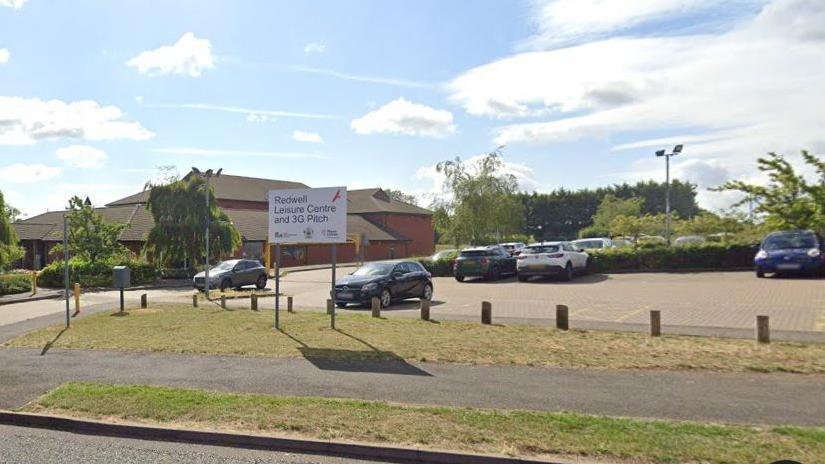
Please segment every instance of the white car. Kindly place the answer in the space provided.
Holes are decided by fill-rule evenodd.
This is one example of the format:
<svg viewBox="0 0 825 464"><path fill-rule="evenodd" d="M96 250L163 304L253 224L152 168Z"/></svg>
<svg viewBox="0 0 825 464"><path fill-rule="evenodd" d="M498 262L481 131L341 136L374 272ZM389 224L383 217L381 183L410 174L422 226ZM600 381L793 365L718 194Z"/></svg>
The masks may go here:
<svg viewBox="0 0 825 464"><path fill-rule="evenodd" d="M575 248L570 242L541 242L543 243L531 244L523 249L517 260L517 275L519 281L526 282L531 276L558 276L567 281L571 280L576 273L584 274L587 270L588 254Z"/></svg>
<svg viewBox="0 0 825 464"><path fill-rule="evenodd" d="M571 243L575 248L580 249L588 250L589 249L600 249L615 248L612 240L608 238L587 238L572 241Z"/></svg>
<svg viewBox="0 0 825 464"><path fill-rule="evenodd" d="M507 243L501 243L500 246L504 248L511 256L517 256L526 245L521 242L509 242Z"/></svg>

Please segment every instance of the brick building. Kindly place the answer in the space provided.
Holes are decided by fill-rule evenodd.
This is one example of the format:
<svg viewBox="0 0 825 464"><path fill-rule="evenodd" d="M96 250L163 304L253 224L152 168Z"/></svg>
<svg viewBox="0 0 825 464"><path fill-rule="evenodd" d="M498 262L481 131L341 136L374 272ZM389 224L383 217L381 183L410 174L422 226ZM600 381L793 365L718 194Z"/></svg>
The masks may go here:
<svg viewBox="0 0 825 464"><path fill-rule="evenodd" d="M348 209L347 228L348 236L360 236L365 240L363 250L357 255L355 243L338 244L337 254L339 263L356 261L361 253L366 260L373 260L428 255L434 251L434 236L431 211L392 199L380 188L348 190ZM267 242L268 216L267 192L273 189L307 188L303 183L227 175L223 175L211 180L218 206L227 214L243 236L243 245L234 253L235 257L262 259ZM49 250L63 239L63 211L44 213L13 224L26 251L20 267L38 270L50 262ZM119 239L131 250L139 254L154 221L145 206L150 191L143 191L95 209L108 223L127 224ZM319 244L282 246L282 267L326 263L331 262L331 246ZM271 255L274 261L274 246L271 245Z"/></svg>

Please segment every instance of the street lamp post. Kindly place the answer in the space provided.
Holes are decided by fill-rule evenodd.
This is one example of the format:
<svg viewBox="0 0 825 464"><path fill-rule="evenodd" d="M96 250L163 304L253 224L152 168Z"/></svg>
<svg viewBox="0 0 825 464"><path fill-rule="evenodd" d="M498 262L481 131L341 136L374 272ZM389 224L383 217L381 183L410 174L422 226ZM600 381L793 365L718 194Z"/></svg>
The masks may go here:
<svg viewBox="0 0 825 464"><path fill-rule="evenodd" d="M667 154L665 150L659 150L654 153L658 157L665 157L666 163L666 206L665 204L666 212L666 237L667 245L670 246L671 242L671 216L670 195L671 191L670 182L670 157L675 156L682 152L683 146L684 145L680 144L675 146L672 152Z"/></svg>
<svg viewBox="0 0 825 464"><path fill-rule="evenodd" d="M209 258L210 248L209 244L210 232L210 181L212 177L218 178L222 172L222 168L218 169L215 173L212 169L202 172L195 167L192 167L192 173L195 175L205 179L204 192L205 190L206 214L205 243L205 274L204 289L207 299L210 299L210 290L211 284L209 274Z"/></svg>

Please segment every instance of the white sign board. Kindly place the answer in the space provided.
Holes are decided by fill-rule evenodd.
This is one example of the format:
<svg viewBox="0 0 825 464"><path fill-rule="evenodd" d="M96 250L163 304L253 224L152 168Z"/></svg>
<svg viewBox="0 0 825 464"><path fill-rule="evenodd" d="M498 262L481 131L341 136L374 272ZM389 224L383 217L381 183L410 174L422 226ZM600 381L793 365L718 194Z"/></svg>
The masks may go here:
<svg viewBox="0 0 825 464"><path fill-rule="evenodd" d="M347 232L347 187L331 187L329 188L294 189L271 190L268 194L269 212L269 243L345 243Z"/></svg>

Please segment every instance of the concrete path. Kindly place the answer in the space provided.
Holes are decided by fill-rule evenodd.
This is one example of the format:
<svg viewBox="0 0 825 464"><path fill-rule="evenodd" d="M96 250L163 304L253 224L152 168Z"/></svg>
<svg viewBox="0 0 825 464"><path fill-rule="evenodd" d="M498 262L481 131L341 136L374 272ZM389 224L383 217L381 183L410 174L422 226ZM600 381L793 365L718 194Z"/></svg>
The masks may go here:
<svg viewBox="0 0 825 464"><path fill-rule="evenodd" d="M63 382L77 380L129 384L149 384L199 388L222 391L249 392L283 395L340 397L422 404L559 411L563 410L606 415L746 423L825 425L825 377L784 374L731 374L684 372L553 369L512 366L475 366L397 362L346 362L323 360L184 355L53 349L49 350L0 348L0 408L17 408Z"/></svg>

